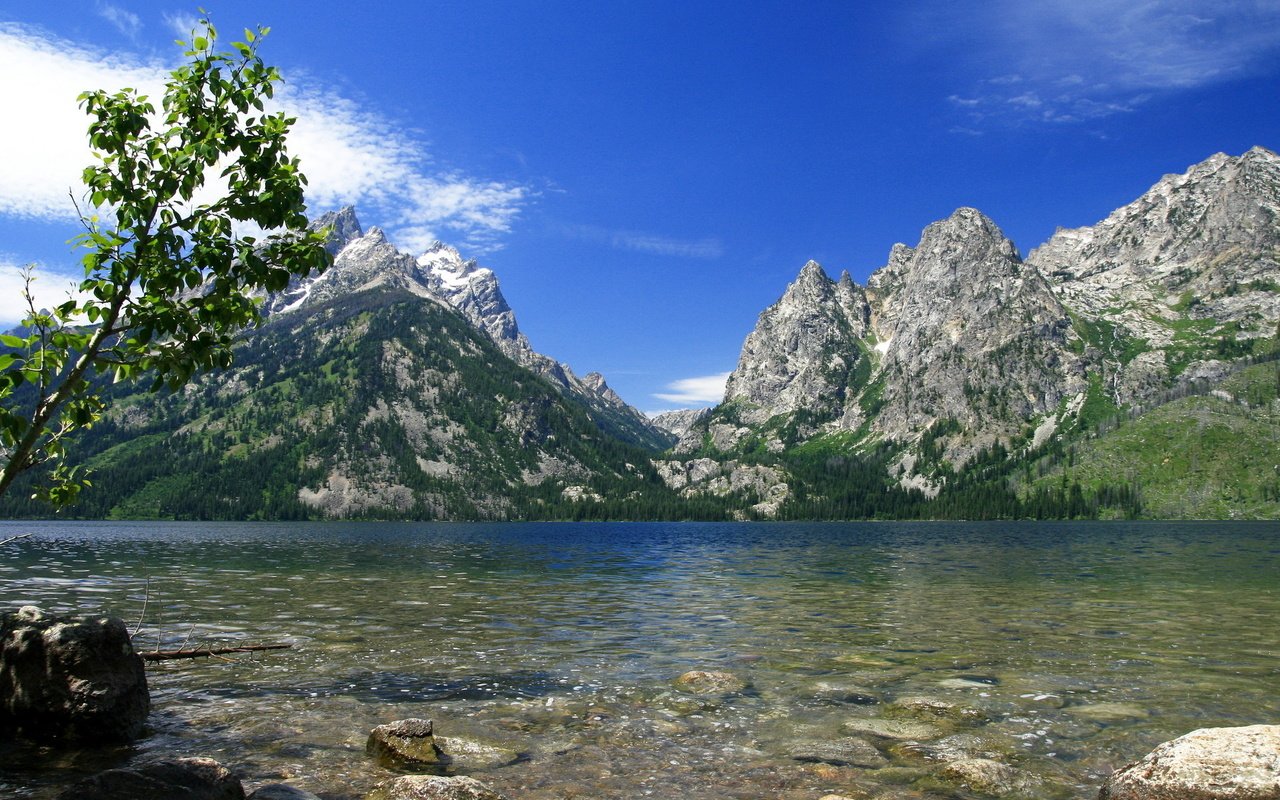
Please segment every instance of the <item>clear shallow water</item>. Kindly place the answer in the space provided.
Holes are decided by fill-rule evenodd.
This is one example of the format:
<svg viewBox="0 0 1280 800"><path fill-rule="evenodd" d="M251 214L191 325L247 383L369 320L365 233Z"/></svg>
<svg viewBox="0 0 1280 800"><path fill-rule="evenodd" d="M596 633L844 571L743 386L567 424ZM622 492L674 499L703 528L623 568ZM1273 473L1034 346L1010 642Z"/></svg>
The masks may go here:
<svg viewBox="0 0 1280 800"><path fill-rule="evenodd" d="M35 604L52 611L113 613L141 626L139 647L289 641L292 650L150 666L153 735L132 748L54 756L13 745L0 746L0 796L43 798L85 772L166 752L212 756L240 771L248 787L283 779L327 798L358 798L386 774L364 756L364 739L375 724L415 716L435 719L437 734L472 739L519 752L518 763L461 769L516 798L818 798L832 791L856 797L978 797L944 776L944 763L966 755L993 758L1024 771L1030 797L1093 797L1107 772L1196 727L1280 722L1280 525L1161 523L1120 524L382 524L2 523L0 535L37 534L0 550L0 607ZM728 670L751 683L742 694L700 697L676 690L672 680L689 669ZM850 766L820 750L851 735L867 741L884 757L877 769ZM946 701L957 708L940 716L903 701L916 696Z"/></svg>

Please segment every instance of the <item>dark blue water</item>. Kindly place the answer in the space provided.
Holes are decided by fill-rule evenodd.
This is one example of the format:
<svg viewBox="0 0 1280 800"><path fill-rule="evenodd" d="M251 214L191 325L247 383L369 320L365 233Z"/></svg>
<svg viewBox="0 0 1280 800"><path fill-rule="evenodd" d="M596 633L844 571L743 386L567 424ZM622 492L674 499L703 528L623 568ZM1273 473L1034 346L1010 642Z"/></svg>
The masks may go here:
<svg viewBox="0 0 1280 800"><path fill-rule="evenodd" d="M154 734L124 759L169 752L210 755L242 768L250 785L284 776L326 797L358 797L384 775L363 756L363 738L374 724L411 715L434 718L438 730L522 752L518 764L467 770L512 797L670 797L815 798L830 792L897 797L968 796L942 776L947 762L981 755L1017 767L1044 797L1093 797L1104 773L1193 728L1280 720L1280 525L1233 523L507 524L387 524L5 523L0 538L32 531L35 536L5 546L0 564L0 598L6 608L32 602L49 610L114 613L140 625L139 647L288 641L288 652L153 668ZM18 770L13 750L0 767L0 792L34 797L103 759L91 756L34 770ZM710 698L681 691L672 681L691 669L729 671L749 684L745 691ZM810 758L818 745L852 737L871 743L885 758L876 770ZM950 705L950 712L922 711L921 697Z"/></svg>

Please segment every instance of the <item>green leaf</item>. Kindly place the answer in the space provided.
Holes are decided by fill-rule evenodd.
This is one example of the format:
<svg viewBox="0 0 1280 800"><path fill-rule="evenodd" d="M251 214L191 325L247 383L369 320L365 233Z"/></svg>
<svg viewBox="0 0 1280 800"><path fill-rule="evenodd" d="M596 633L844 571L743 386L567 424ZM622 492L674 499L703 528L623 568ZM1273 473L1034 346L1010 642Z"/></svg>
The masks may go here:
<svg viewBox="0 0 1280 800"><path fill-rule="evenodd" d="M25 348L28 344L27 340L17 336L9 334L0 334L0 344L13 348Z"/></svg>

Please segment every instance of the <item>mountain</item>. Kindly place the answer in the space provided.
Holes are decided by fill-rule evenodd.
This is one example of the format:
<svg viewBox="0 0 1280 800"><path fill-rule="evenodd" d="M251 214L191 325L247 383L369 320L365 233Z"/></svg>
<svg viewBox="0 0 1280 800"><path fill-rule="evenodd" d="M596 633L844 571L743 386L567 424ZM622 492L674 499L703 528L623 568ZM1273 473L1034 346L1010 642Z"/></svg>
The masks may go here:
<svg viewBox="0 0 1280 800"><path fill-rule="evenodd" d="M416 257L399 251L378 228L363 229L351 208L323 217L334 266L263 300L267 321L245 335L232 370L204 375L178 392L151 395L127 385L105 386L109 415L73 445L95 474L74 513L90 517L525 519L564 518L752 519L1216 516L1280 518L1280 487L1274 470L1280 400L1280 156L1257 147L1239 157L1220 155L1166 178L1094 226L1060 231L1024 258L991 218L969 207L925 227L916 245L896 244L864 287L809 260L747 336L721 403L709 410L678 412L649 420L622 401L598 372L581 376L531 347L491 270L438 242ZM39 515L17 487L0 501L0 516Z"/></svg>
<svg viewBox="0 0 1280 800"><path fill-rule="evenodd" d="M335 258L332 267L324 273L295 281L283 292L267 301L266 311L272 315L287 313L379 286L400 289L427 300L455 309L511 360L545 378L569 396L588 407L600 426L623 440L644 447L662 448L672 443L668 434L652 425L642 413L628 405L609 388L598 372L581 379L567 366L535 351L517 323L515 315L502 293L495 272L461 256L456 249L437 241L416 258L397 250L377 227L364 232L351 207L319 217L313 227L332 229L329 247Z"/></svg>
<svg viewBox="0 0 1280 800"><path fill-rule="evenodd" d="M364 231L351 208L317 219L316 226L329 228L333 265L323 274L296 281L279 294L264 299L265 323L246 333L231 370L203 375L178 392L152 395L127 385L102 387L111 398L109 415L76 443L78 456L94 470L95 481L73 513L88 516L235 518L342 517L472 519L650 515L676 497L659 479L648 455L673 440L618 397L597 372L580 379L567 367L532 350L491 271L439 242L416 258L397 250L377 227ZM12 491L0 507L9 516L41 513Z"/></svg>
<svg viewBox="0 0 1280 800"><path fill-rule="evenodd" d="M1255 360L1273 358L1280 331L1280 157L1257 147L1239 158L1219 154L1179 175L1163 177L1150 191L1091 228L1059 231L1025 260L989 217L968 207L926 227L916 247L898 244L863 288L844 275L836 281L811 260L746 338L722 403L681 435L672 455L699 474L709 473L705 459L728 465L746 460L782 471L793 502L828 508L818 484L839 495L846 492L833 470L872 493L915 492L927 498L973 489L980 476L1000 482L997 490L1017 503L1014 468L1093 433L1099 420L1143 413L1177 395L1208 391ZM689 493L689 473L665 461L658 465L671 488ZM919 500L898 498L893 507L904 508ZM1092 476L1097 489L1107 474Z"/></svg>
<svg viewBox="0 0 1280 800"><path fill-rule="evenodd" d="M1099 375L1112 402L1123 405L1138 402L1176 382L1205 377L1221 378L1228 360L1250 352L1252 342L1272 335L1280 315L1280 157L1257 146L1239 158L1218 154L1180 175L1165 176L1145 194L1092 227L1060 231L1029 255L1028 262L1051 281L1055 291L1082 321L1082 331L1098 351Z"/></svg>

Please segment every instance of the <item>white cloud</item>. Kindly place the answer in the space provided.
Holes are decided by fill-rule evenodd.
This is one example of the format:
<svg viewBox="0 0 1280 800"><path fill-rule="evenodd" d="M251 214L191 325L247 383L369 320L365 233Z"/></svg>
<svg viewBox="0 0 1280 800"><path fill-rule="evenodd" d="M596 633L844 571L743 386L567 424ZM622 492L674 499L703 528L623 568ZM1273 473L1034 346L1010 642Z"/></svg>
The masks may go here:
<svg viewBox="0 0 1280 800"><path fill-rule="evenodd" d="M674 381L664 387L672 391L665 393L655 393L653 396L664 401L676 404L682 407L692 407L714 405L723 400L727 380L731 373L725 372L713 375L687 378Z"/></svg>
<svg viewBox="0 0 1280 800"><path fill-rule="evenodd" d="M25 280L23 266L7 261L0 261L0 329L8 330L20 322L28 313L27 301L23 295ZM30 287L38 309L48 309L65 301L71 293L78 294L76 287L81 276L56 272L37 265L33 272L34 280Z"/></svg>
<svg viewBox="0 0 1280 800"><path fill-rule="evenodd" d="M714 260L723 255L723 246L719 239L711 237L694 240L682 239L635 231L610 229L589 225L573 225L566 228L566 233L575 238L598 243L617 249L649 253L664 256Z"/></svg>
<svg viewBox="0 0 1280 800"><path fill-rule="evenodd" d="M142 28L141 18L136 14L114 5L100 2L97 8L97 14L130 39L136 39Z"/></svg>
<svg viewBox="0 0 1280 800"><path fill-rule="evenodd" d="M1172 92L1209 86L1259 72L1280 59L1280 0L1221 0L1211 4L1195 0L1001 0L931 2L912 32L934 45L951 45L961 74L970 75L971 83L947 99L966 120L965 126L1080 122L1128 112L1151 98Z"/></svg>
<svg viewBox="0 0 1280 800"><path fill-rule="evenodd" d="M299 157L308 181L308 203L314 214L353 203L368 223L383 226L398 243L416 248L438 238L479 253L495 250L532 194L526 186L475 178L436 166L422 142L395 120L329 91L287 82L276 94L276 105L298 119L289 137L290 152ZM0 81L0 108L22 109L21 124L0 125L0 151L7 155L5 168L0 171L0 215L69 221L76 217L71 195L81 196L80 172L92 161L85 134L87 119L75 100L84 89L133 87L158 100L169 69L165 65L96 52L13 24L0 24L0 75L22 75L24 79ZM171 18L168 24L187 35L194 20Z"/></svg>
<svg viewBox="0 0 1280 800"><path fill-rule="evenodd" d="M165 13L162 18L167 27L178 36L181 41L190 41L193 33L200 27L200 18L190 14L181 14Z"/></svg>

